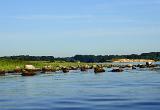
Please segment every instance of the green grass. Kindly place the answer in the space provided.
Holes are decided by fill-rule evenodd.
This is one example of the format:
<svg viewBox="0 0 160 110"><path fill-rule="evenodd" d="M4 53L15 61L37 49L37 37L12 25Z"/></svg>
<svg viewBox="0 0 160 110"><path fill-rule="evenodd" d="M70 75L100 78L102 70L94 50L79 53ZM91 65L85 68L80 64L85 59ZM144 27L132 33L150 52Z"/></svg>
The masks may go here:
<svg viewBox="0 0 160 110"><path fill-rule="evenodd" d="M0 70L7 70L5 71L9 70L13 70L17 67L16 66L22 67L20 68L24 68L25 65L29 64L35 66L37 68L42 68L44 66L50 65L54 67L61 66L67 66L65 67L74 66L82 65L80 66L88 64L89 65L93 65L93 63L85 63L71 62L66 62L58 61L54 62L44 61L28 61L14 60L0 59Z"/></svg>

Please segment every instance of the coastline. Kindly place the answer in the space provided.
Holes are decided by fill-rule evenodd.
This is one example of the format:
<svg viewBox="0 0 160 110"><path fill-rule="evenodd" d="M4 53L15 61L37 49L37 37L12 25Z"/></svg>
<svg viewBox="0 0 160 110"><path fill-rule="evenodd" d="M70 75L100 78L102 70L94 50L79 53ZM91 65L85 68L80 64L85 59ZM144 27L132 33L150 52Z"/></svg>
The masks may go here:
<svg viewBox="0 0 160 110"><path fill-rule="evenodd" d="M93 69L95 73L104 72L105 72L104 68L113 68L113 71L111 72L120 72L124 70L122 69L129 68L133 69L140 68L153 68L158 66L160 65L154 64L153 65L154 60L146 59L113 59L112 63L93 63L77 62L73 62L57 61L53 62L47 61L30 61L14 60L10 60L2 59L4 60L0 60L0 75L5 75L5 73L13 74L16 73L23 75L23 73L28 75L35 75L35 72L46 73L52 73L58 71L62 71L63 73L67 73L71 70L75 70L86 71L90 69ZM112 64L114 63L130 63L132 64L128 64L123 64L125 65L117 64ZM133 62L139 62L139 64L133 64L132 63ZM143 63L143 64L140 62L146 62L146 64ZM115 68L117 69L114 69Z"/></svg>
<svg viewBox="0 0 160 110"><path fill-rule="evenodd" d="M135 62L155 62L155 60L147 59L113 59L112 62L120 63L124 63Z"/></svg>

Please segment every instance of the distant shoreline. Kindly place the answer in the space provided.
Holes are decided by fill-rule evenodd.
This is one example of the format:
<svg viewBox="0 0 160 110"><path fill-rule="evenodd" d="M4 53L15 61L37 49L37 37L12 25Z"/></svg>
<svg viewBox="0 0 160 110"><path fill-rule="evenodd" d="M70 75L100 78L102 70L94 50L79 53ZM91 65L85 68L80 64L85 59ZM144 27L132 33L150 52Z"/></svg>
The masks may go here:
<svg viewBox="0 0 160 110"><path fill-rule="evenodd" d="M155 62L155 60L147 59L113 59L112 62L122 63L120 62L124 63L135 62Z"/></svg>
<svg viewBox="0 0 160 110"><path fill-rule="evenodd" d="M94 63L99 63L112 62L113 59L132 59L130 60L123 60L120 62L154 62L147 59L150 59L156 61L160 61L160 52L151 52L149 53L143 53L139 55L138 54L124 55L77 55L69 57L62 57L46 56L32 56L26 55L12 56L8 56L0 57L0 59L16 60L29 61L52 61L50 62L59 61L72 62L76 62L81 61L79 62Z"/></svg>

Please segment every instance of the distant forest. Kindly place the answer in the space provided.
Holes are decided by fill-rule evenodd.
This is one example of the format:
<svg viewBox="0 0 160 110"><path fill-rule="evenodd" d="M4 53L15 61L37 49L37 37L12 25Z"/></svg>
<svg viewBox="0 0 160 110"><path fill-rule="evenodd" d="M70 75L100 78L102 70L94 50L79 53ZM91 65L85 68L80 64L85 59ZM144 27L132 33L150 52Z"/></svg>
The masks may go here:
<svg viewBox="0 0 160 110"><path fill-rule="evenodd" d="M32 61L52 61L50 62L59 61L74 62L79 62L77 61L84 62L109 62L113 60L111 59L120 59L124 58L131 59L152 59L158 61L160 61L160 52L152 52L148 53L143 53L139 55L138 54L124 55L96 55L98 56L94 55L76 55L72 57L56 58L53 56L31 56L27 55L13 56L8 56L0 57L0 59L8 59L17 60Z"/></svg>

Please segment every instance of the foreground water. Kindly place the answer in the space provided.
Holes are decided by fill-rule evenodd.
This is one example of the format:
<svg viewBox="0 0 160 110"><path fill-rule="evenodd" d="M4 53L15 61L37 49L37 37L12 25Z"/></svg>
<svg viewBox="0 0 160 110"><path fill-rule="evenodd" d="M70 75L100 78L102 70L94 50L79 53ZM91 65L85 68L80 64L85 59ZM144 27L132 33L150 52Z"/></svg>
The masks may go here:
<svg viewBox="0 0 160 110"><path fill-rule="evenodd" d="M11 76L13 75L0 77L0 110L117 110L115 109L122 110L150 110L148 109L159 110L160 108L160 70L158 69L150 70L152 69L140 69L138 70L126 70L121 73L115 73L107 72L99 74L94 74L93 70L89 70L88 72L72 71L66 74L63 73L45 74L38 75L31 77Z"/></svg>

